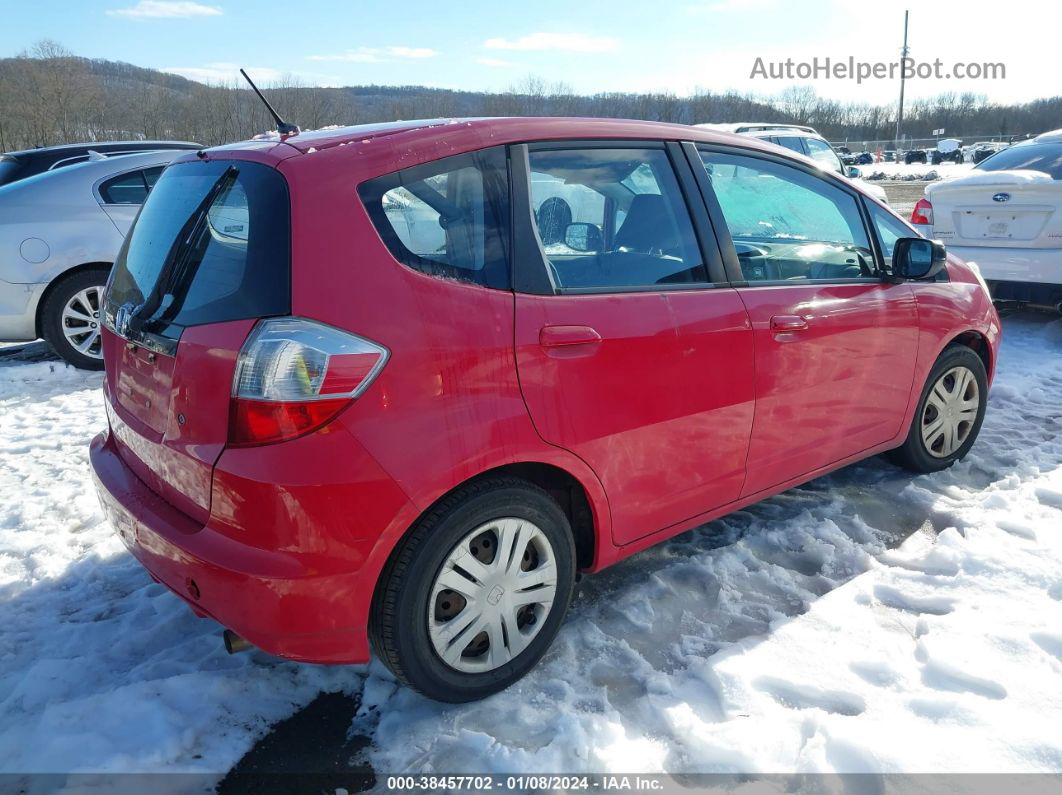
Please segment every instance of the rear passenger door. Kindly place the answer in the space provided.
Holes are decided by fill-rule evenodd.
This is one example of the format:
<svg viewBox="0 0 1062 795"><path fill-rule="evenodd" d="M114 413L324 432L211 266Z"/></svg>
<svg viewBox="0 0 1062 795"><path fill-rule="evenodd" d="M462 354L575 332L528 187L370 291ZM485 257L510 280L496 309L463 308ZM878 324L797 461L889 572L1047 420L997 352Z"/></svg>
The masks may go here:
<svg viewBox="0 0 1062 795"><path fill-rule="evenodd" d="M543 143L511 147L516 299L515 342L521 388L536 429L546 441L572 451L591 466L603 484L609 500L615 541L622 545L736 499L741 492L753 407L752 331L739 295L725 283L725 274L692 173L679 146L647 141Z"/></svg>
<svg viewBox="0 0 1062 795"><path fill-rule="evenodd" d="M911 389L918 338L918 317L910 285L888 281L873 247L860 195L812 168L782 158L724 147L686 148L700 178L729 273L749 313L754 328L756 351L756 412L743 495L749 495L798 478L887 441L899 434Z"/></svg>

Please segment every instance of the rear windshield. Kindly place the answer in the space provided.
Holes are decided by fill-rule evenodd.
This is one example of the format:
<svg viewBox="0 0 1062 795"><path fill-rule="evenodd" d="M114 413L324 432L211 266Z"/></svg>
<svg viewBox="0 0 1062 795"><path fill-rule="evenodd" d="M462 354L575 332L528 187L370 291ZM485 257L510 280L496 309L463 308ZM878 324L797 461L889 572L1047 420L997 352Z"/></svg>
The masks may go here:
<svg viewBox="0 0 1062 795"><path fill-rule="evenodd" d="M113 330L118 309L125 308L119 333L129 337L142 332L178 339L184 327L290 313L290 217L286 182L276 170L260 164L224 160L176 164L166 169L151 190L116 261L107 292L105 320Z"/></svg>
<svg viewBox="0 0 1062 795"><path fill-rule="evenodd" d="M21 164L15 158L9 157L2 157L0 160L0 186L4 185L18 178L19 173L21 170Z"/></svg>
<svg viewBox="0 0 1062 795"><path fill-rule="evenodd" d="M977 166L975 170L990 171L1021 169L1041 171L1048 174L1055 180L1062 180L1062 143L1045 143L1018 145L1001 151L983 161Z"/></svg>

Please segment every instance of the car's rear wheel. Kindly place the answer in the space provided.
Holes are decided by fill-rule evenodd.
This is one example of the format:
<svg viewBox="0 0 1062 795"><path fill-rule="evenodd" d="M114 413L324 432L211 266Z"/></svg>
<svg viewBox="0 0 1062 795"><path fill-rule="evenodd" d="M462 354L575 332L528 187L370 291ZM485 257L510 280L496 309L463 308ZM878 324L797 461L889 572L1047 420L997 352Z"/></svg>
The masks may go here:
<svg viewBox="0 0 1062 795"><path fill-rule="evenodd" d="M529 671L548 648L559 629L571 597L575 572L574 544L567 516L546 492L527 482L512 478L493 478L474 483L452 494L425 515L392 556L376 592L369 630L377 654L400 680L433 699L449 702L472 701L506 688Z"/></svg>
<svg viewBox="0 0 1062 795"><path fill-rule="evenodd" d="M103 368L103 360L101 330L102 306L104 290L109 273L108 268L89 268L63 278L54 286L45 300L41 313L42 335L56 354L74 366L82 369L99 370Z"/></svg>
<svg viewBox="0 0 1062 795"><path fill-rule="evenodd" d="M898 464L915 472L931 472L945 469L964 457L975 442L983 421L987 399L987 375L983 362L975 352L963 345L952 345L943 352L930 372L907 438L903 446L891 452L890 457Z"/></svg>

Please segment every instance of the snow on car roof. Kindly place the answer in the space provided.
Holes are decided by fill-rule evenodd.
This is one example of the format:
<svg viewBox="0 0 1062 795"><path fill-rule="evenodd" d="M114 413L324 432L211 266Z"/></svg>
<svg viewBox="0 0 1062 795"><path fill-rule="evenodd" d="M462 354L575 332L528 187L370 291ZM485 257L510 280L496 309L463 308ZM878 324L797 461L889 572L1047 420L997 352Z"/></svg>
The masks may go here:
<svg viewBox="0 0 1062 795"><path fill-rule="evenodd" d="M1035 141L1038 143L1057 143L1062 142L1062 129L1056 129L1056 130L1045 132L1035 137Z"/></svg>

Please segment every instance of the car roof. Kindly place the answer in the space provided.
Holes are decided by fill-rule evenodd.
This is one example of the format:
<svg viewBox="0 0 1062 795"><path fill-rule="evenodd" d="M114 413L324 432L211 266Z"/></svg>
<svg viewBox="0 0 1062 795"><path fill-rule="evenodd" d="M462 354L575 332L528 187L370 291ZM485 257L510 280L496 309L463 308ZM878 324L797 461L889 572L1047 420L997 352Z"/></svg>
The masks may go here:
<svg viewBox="0 0 1062 795"><path fill-rule="evenodd" d="M693 125L697 127L741 134L750 134L789 131L796 133L807 133L815 135L819 135L817 131L812 127L805 125L770 122L743 122L741 123L704 123Z"/></svg>
<svg viewBox="0 0 1062 795"><path fill-rule="evenodd" d="M798 129L786 128L788 129L761 130L739 133L742 135L759 138L776 137L808 137L826 140L816 133Z"/></svg>
<svg viewBox="0 0 1062 795"><path fill-rule="evenodd" d="M201 144L185 141L161 140L132 140L128 141L104 141L66 144L44 147L39 147L1 153L5 156L15 157L59 155L66 153L75 153L95 149L107 149L126 146L135 146L141 149L148 147L196 149L201 148Z"/></svg>
<svg viewBox="0 0 1062 795"><path fill-rule="evenodd" d="M159 165L166 165L185 154L185 150L175 149L167 149L119 155L73 164L57 170L45 171L0 187L0 195L14 191L39 191L66 190L80 182L90 186L98 180L127 171Z"/></svg>
<svg viewBox="0 0 1062 795"><path fill-rule="evenodd" d="M1033 140L1038 143L1057 143L1062 142L1062 129L1058 129L1042 133L1036 136Z"/></svg>
<svg viewBox="0 0 1062 795"><path fill-rule="evenodd" d="M444 151L454 154L491 146L539 140L632 139L740 143L746 147L752 138L681 124L624 119L565 117L479 117L417 120L327 128L290 135L267 133L250 140L211 148L204 151L205 157L234 155L273 163L341 146L350 146L361 155L374 155L384 141L403 148L403 154L410 154L414 146L419 150L436 149L429 159L442 156ZM186 152L180 160L192 161L197 156Z"/></svg>

